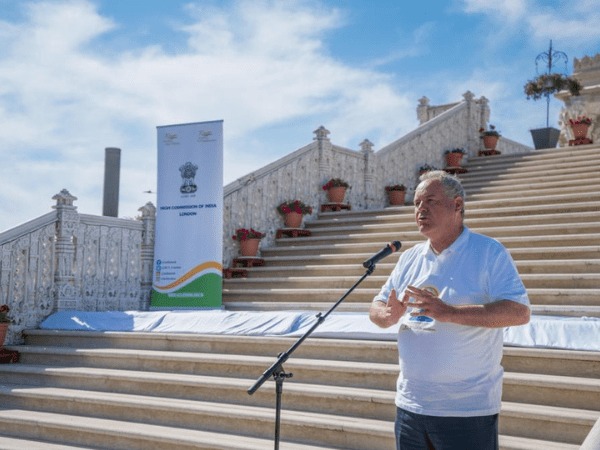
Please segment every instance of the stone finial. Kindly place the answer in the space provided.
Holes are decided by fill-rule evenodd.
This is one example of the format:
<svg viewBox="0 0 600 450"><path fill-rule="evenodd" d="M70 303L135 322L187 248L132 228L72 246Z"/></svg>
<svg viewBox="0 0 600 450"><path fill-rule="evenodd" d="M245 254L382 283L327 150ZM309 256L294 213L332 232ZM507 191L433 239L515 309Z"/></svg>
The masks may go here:
<svg viewBox="0 0 600 450"><path fill-rule="evenodd" d="M475 97L473 93L470 91L468 91L463 94L463 97L466 102L471 102L474 98Z"/></svg>
<svg viewBox="0 0 600 450"><path fill-rule="evenodd" d="M429 120L429 105L430 99L426 98L428 97L423 96L423 97L419 99L419 104L417 107L417 117L421 125Z"/></svg>
<svg viewBox="0 0 600 450"><path fill-rule="evenodd" d="M374 144L367 139L366 139L361 142L360 146L363 153L372 153Z"/></svg>
<svg viewBox="0 0 600 450"><path fill-rule="evenodd" d="M73 207L73 203L78 198L74 196L66 189L62 189L60 192L52 197L53 200L56 200L56 205L52 208L63 207L69 207L67 206Z"/></svg>
<svg viewBox="0 0 600 450"><path fill-rule="evenodd" d="M574 66L574 77L582 84L584 88L596 86L600 84L600 53L594 56L593 58L586 56L580 59L575 58L573 68Z"/></svg>
<svg viewBox="0 0 600 450"><path fill-rule="evenodd" d="M317 136L313 139L321 141L325 140L329 140L330 139L326 136L331 133L323 126L321 126L317 129L313 133Z"/></svg>
<svg viewBox="0 0 600 450"><path fill-rule="evenodd" d="M142 218L149 217L154 217L156 213L156 208L153 204L152 202L147 202L146 204L138 209L142 214Z"/></svg>
<svg viewBox="0 0 600 450"><path fill-rule="evenodd" d="M574 62L573 64L574 68L574 72L581 72L587 70L594 70L600 68L600 52L592 58L588 56L584 56L582 59L574 58Z"/></svg>

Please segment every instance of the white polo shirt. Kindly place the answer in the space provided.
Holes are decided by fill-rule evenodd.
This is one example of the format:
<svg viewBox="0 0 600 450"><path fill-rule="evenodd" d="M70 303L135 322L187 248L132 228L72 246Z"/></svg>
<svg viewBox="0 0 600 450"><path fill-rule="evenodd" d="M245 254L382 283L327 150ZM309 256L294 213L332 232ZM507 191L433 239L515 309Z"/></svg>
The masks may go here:
<svg viewBox="0 0 600 450"><path fill-rule="evenodd" d="M427 317L412 318L411 307L401 319L398 340L400 373L397 384L396 406L423 415L465 417L498 414L501 406L502 380L503 370L501 364L503 341L503 329L466 326L439 322ZM432 250L429 241L418 244L403 253L391 275L374 300L386 302L391 289L395 289L400 300L407 285L430 289L445 302L453 305L490 303L502 300L510 300L529 306L527 293L508 251L496 240L470 231L465 226L463 232L452 245L437 255Z"/></svg>

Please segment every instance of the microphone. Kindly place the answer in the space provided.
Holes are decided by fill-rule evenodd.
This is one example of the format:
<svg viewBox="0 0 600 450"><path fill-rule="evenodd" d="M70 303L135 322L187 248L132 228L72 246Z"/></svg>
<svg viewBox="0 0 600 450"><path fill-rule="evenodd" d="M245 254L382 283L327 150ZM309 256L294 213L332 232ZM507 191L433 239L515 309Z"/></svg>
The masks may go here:
<svg viewBox="0 0 600 450"><path fill-rule="evenodd" d="M363 268L369 268L373 266L381 260L394 252L398 251L401 247L401 241L393 241L388 244L381 250L363 263Z"/></svg>

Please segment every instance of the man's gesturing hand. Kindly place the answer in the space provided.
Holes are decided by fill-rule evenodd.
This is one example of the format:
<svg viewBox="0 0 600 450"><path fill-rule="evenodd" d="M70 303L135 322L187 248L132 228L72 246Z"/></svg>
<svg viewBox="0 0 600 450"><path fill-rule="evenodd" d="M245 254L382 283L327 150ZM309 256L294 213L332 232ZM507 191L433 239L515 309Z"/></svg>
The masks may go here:
<svg viewBox="0 0 600 450"><path fill-rule="evenodd" d="M439 298L429 291L417 288L413 286L408 286L404 292L403 302L409 306L415 308L415 311L411 313L411 316L422 316L422 315L433 318L440 322L446 322L450 321L455 312L455 308L449 304L445 303ZM413 298L415 301L409 303L409 298Z"/></svg>
<svg viewBox="0 0 600 450"><path fill-rule="evenodd" d="M387 328L397 323L402 315L406 312L407 307L403 301L398 300L396 292L393 288L388 298L387 304L380 301L374 302L370 311L370 320L377 325L383 328Z"/></svg>

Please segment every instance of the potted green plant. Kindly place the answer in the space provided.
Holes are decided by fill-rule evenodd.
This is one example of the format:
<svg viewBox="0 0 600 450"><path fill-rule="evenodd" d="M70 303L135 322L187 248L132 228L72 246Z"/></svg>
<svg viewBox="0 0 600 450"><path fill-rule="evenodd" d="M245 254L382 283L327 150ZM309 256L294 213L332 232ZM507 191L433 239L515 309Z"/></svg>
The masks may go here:
<svg viewBox="0 0 600 450"><path fill-rule="evenodd" d="M425 164L419 168L419 176L425 173L431 171L433 171L440 170L434 166L427 164Z"/></svg>
<svg viewBox="0 0 600 450"><path fill-rule="evenodd" d="M483 141L484 148L488 150L496 150L496 148L499 138L501 135L494 125L490 124L488 130L484 129L485 128L480 128L479 133L480 131L480 136Z"/></svg>
<svg viewBox="0 0 600 450"><path fill-rule="evenodd" d="M293 228L298 228L301 226L303 214L312 214L312 207L307 205L297 199L292 201L286 201L282 203L277 207L277 211L284 217L284 222L286 227Z"/></svg>
<svg viewBox="0 0 600 450"><path fill-rule="evenodd" d="M350 185L346 182L338 178L333 178L324 184L322 188L327 191L329 199L331 203L342 203L344 200L346 190L350 189Z"/></svg>
<svg viewBox="0 0 600 450"><path fill-rule="evenodd" d="M385 189L388 193L390 205L403 205L405 201L406 187L402 184L394 184L396 185L386 186Z"/></svg>
<svg viewBox="0 0 600 450"><path fill-rule="evenodd" d="M549 104L551 95L563 90L567 90L573 95L579 95L582 88L581 84L577 79L557 73L546 73L528 81L524 86L524 91L528 100L532 99L535 101L545 97L547 102L547 115L546 128L534 129L530 130L533 138L535 149L546 148L555 148L560 134L560 130L549 126Z"/></svg>
<svg viewBox="0 0 600 450"><path fill-rule="evenodd" d="M454 148L456 149L446 150L444 153L446 158L446 162L449 167L460 167L461 162L463 157L466 153L463 149L459 148Z"/></svg>
<svg viewBox="0 0 600 450"><path fill-rule="evenodd" d="M584 116L579 116L574 120L569 118L569 123L573 132L575 143L590 143L592 141L586 140L588 129L592 122L591 118Z"/></svg>
<svg viewBox="0 0 600 450"><path fill-rule="evenodd" d="M6 338L7 331L10 324L13 321L7 317L7 313L11 310L8 305L5 304L0 306L0 349L3 349L3 345Z"/></svg>
<svg viewBox="0 0 600 450"><path fill-rule="evenodd" d="M232 238L240 243L240 251L242 256L251 257L256 256L261 239L266 235L251 228L249 229L241 228L236 230L236 234Z"/></svg>

